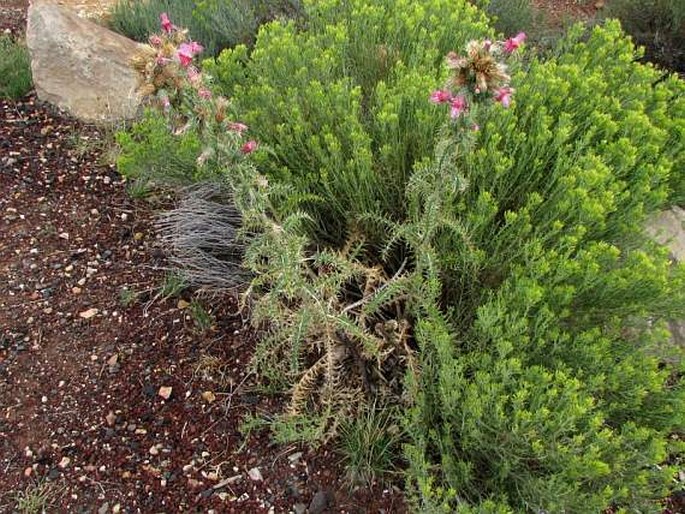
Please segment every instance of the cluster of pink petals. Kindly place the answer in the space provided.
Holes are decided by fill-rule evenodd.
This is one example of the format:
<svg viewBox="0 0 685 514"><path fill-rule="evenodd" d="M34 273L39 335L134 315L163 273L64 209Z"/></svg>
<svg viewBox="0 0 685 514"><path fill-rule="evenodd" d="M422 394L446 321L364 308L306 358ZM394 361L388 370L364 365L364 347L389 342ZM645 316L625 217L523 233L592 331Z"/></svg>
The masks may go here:
<svg viewBox="0 0 685 514"><path fill-rule="evenodd" d="M503 87L495 91L493 97L496 102L500 103L503 107L508 108L511 101L511 97L514 92L514 88L508 87Z"/></svg>
<svg viewBox="0 0 685 514"><path fill-rule="evenodd" d="M251 153L255 151L258 147L258 143L254 140L251 140L247 142L241 147L241 152L246 155Z"/></svg>
<svg viewBox="0 0 685 514"><path fill-rule="evenodd" d="M515 52L524 42L527 36L524 32L519 32L515 37L507 39L504 43L504 51L508 54Z"/></svg>
<svg viewBox="0 0 685 514"><path fill-rule="evenodd" d="M450 103L451 110L450 115L452 119L455 119L462 115L466 111L468 107L466 97L463 95L458 95L453 97Z"/></svg>
<svg viewBox="0 0 685 514"><path fill-rule="evenodd" d="M159 35L154 34L149 37L149 41L152 46L157 47L161 46L162 44L162 40Z"/></svg>
<svg viewBox="0 0 685 514"><path fill-rule="evenodd" d="M205 88L201 88L200 90L199 88L198 95L203 99L208 100L212 98L212 95L211 91Z"/></svg>
<svg viewBox="0 0 685 514"><path fill-rule="evenodd" d="M169 18L167 13L164 12L160 14L160 22L161 26L165 33L169 34L175 30L176 28L172 23Z"/></svg>
<svg viewBox="0 0 685 514"><path fill-rule="evenodd" d="M432 93L430 97L430 101L435 104L441 104L450 102L452 99L452 95L449 91L443 90L437 90Z"/></svg>
<svg viewBox="0 0 685 514"><path fill-rule="evenodd" d="M468 105L466 97L463 95L459 95L453 96L452 93L446 90L435 90L430 97L430 102L436 104L449 104L451 109L451 118L456 119L468 110Z"/></svg>
<svg viewBox="0 0 685 514"><path fill-rule="evenodd" d="M203 51L203 47L197 42L192 41L189 43L182 43L179 47L177 54L179 61L182 66L186 67L190 65L194 57Z"/></svg>

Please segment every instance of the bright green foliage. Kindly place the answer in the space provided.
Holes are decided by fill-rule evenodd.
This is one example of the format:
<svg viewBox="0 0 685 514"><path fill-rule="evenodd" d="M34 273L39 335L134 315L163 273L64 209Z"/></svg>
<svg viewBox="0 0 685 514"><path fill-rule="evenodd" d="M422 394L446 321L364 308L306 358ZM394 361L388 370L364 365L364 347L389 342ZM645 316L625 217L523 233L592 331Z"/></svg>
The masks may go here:
<svg viewBox="0 0 685 514"><path fill-rule="evenodd" d="M486 33L485 18L464 0L385 0L378 2L354 0L348 2L326 1L304 2L308 23L306 31L299 31L294 23L271 23L262 28L249 60L245 46L223 52L214 64L206 61L204 69L213 75L224 94L232 98L241 119L249 125L257 139L273 148L273 154L263 164L268 176L290 182L302 193L318 195L319 201L308 205L307 211L315 219L317 237L341 245L348 232L356 232L362 216L372 213L383 214L395 219L404 215L404 186L415 163L431 155L434 135L441 122L427 99L442 74L442 59L449 50L462 47L467 40Z"/></svg>
<svg viewBox="0 0 685 514"><path fill-rule="evenodd" d="M202 150L202 145L196 131L188 130L179 135L171 134L166 118L149 109L143 117L127 131L121 131L116 134L116 141L120 148L117 160L117 167L120 173L128 178L165 185L188 184L206 176L207 169L198 167L197 159Z"/></svg>
<svg viewBox="0 0 685 514"><path fill-rule="evenodd" d="M416 336L422 361L421 374L408 380L417 403L407 416L409 474L420 505L427 511L453 512L460 504L477 505L483 511L548 512L600 512L611 504L644 512L659 512L658 499L666 495L675 469L655 466L667 459L669 434L685 427L685 394L675 368L663 364L654 351L669 336L656 321L685 312L685 268L673 268L665 251L644 241L640 231L645 215L666 202L673 165L683 154L682 140L675 142L673 129L684 120L673 117L674 95L682 86L673 79L652 87L657 72L633 62L633 51L615 23L594 30L587 42L579 42L579 28L568 36L557 60L533 64L527 73L518 77L516 105L508 111L491 110L478 139L462 149L455 161L417 171L413 196L415 225L399 231L416 251L418 271L433 284L418 295ZM454 191L437 188L452 172L468 184L457 202ZM437 145L435 163L444 163L444 146ZM446 237L438 227L453 227Z"/></svg>
<svg viewBox="0 0 685 514"><path fill-rule="evenodd" d="M114 6L109 23L112 29L137 41L146 42L150 34L159 32L159 14L165 11L177 25L188 29L193 40L201 41L210 55L217 55L221 50L243 43L247 44L253 41L258 26L265 21L281 15L296 15L299 10L299 0L205 0L201 1L181 0L121 0Z"/></svg>
<svg viewBox="0 0 685 514"><path fill-rule="evenodd" d="M5 99L17 99L27 94L32 89L32 80L28 50L23 42L17 41L8 35L0 35L0 55L4 56L0 62L0 98Z"/></svg>

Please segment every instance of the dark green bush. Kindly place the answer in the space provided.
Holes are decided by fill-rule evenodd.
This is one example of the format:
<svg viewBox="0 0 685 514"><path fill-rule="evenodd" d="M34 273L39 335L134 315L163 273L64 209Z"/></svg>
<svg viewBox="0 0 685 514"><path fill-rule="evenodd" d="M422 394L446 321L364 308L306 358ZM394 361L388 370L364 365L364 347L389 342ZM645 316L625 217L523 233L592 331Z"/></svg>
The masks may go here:
<svg viewBox="0 0 685 514"><path fill-rule="evenodd" d="M201 1L179 0L120 0L113 9L110 21L112 29L137 41L145 42L151 33L160 32L159 15L163 12L168 13L174 24L188 29L192 40L201 41L209 55L216 55L222 50L240 43L251 44L258 26L265 21L281 16L294 16L300 11L299 0L205 0Z"/></svg>
<svg viewBox="0 0 685 514"><path fill-rule="evenodd" d="M681 0L614 0L606 2L605 16L619 18L623 27L633 38L636 43L645 47L646 51L646 58L669 69L685 73L685 3Z"/></svg>
<svg viewBox="0 0 685 514"><path fill-rule="evenodd" d="M9 99L17 99L27 94L32 89L32 80L28 50L23 42L18 41L7 35L0 35L0 53L3 57L0 63L0 98Z"/></svg>

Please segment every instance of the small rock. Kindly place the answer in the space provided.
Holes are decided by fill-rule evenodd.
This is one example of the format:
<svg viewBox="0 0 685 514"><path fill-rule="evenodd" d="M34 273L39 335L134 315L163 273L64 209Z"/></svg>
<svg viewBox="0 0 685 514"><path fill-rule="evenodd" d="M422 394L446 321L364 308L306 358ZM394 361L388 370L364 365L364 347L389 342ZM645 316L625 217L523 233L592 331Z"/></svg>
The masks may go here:
<svg viewBox="0 0 685 514"><path fill-rule="evenodd" d="M204 391L201 395L202 398L208 403L213 403L216 399L216 398L215 394L211 391Z"/></svg>
<svg viewBox="0 0 685 514"><path fill-rule="evenodd" d="M329 490L319 490L314 496L311 501L308 510L309 514L322 514L332 503L332 496Z"/></svg>
<svg viewBox="0 0 685 514"><path fill-rule="evenodd" d="M116 366L118 361L118 354L113 354L107 361L107 365L111 367Z"/></svg>
<svg viewBox="0 0 685 514"><path fill-rule="evenodd" d="M149 449L149 453L154 456L159 455L159 450L158 445L154 445Z"/></svg>
<svg viewBox="0 0 685 514"><path fill-rule="evenodd" d="M190 303L182 299L179 299L177 303L177 307L180 311L181 310L188 308L190 305Z"/></svg>
<svg viewBox="0 0 685 514"><path fill-rule="evenodd" d="M254 467L248 471L248 476L254 481L263 481L263 477L258 467Z"/></svg>
<svg viewBox="0 0 685 514"><path fill-rule="evenodd" d="M107 423L109 426L113 426L116 421L116 415L111 411L110 411L105 418Z"/></svg>
<svg viewBox="0 0 685 514"><path fill-rule="evenodd" d="M119 514L121 511L121 505L118 503L112 507L112 514Z"/></svg>
<svg viewBox="0 0 685 514"><path fill-rule="evenodd" d="M288 456L288 460L293 464L299 461L303 454L302 452L296 452Z"/></svg>
<svg viewBox="0 0 685 514"><path fill-rule="evenodd" d="M164 399L167 400L169 399L172 393L172 387L168 386L163 386L159 388L158 395Z"/></svg>
<svg viewBox="0 0 685 514"><path fill-rule="evenodd" d="M108 503L104 503L98 510L98 514L107 514L107 513L109 510L109 505Z"/></svg>
<svg viewBox="0 0 685 514"><path fill-rule="evenodd" d="M64 469L70 464L71 460L69 457L65 456L60 460L60 461L58 465L61 469Z"/></svg>
<svg viewBox="0 0 685 514"><path fill-rule="evenodd" d="M80 317L84 319L89 319L95 316L100 311L96 308L92 308L87 310L80 313L79 314Z"/></svg>
<svg viewBox="0 0 685 514"><path fill-rule="evenodd" d="M65 240L69 240L69 234L65 232L61 232L58 237Z"/></svg>
<svg viewBox="0 0 685 514"><path fill-rule="evenodd" d="M80 294L82 291L83 290L79 287L73 287L72 289L72 293L75 294Z"/></svg>
<svg viewBox="0 0 685 514"><path fill-rule="evenodd" d="M29 477L31 476L33 471L32 467L27 467L24 471L24 476L28 478Z"/></svg>

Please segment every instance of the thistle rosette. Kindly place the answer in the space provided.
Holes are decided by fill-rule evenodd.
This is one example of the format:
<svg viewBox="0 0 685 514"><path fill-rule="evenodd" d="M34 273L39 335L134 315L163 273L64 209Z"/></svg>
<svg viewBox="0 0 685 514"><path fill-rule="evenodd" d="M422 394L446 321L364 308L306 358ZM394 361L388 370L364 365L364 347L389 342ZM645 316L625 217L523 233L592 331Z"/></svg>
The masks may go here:
<svg viewBox="0 0 685 514"><path fill-rule="evenodd" d="M436 105L443 104L450 107L450 116L452 120L470 124L472 129L477 130L477 125L473 123L474 111L479 104L496 102L506 108L510 106L512 96L515 91L509 84L511 79L505 59L515 53L523 44L526 38L526 34L522 32L504 41L493 42L489 40L471 41L466 45L464 56L451 51L445 58L445 64L450 73L445 88L434 91L429 100Z"/></svg>

